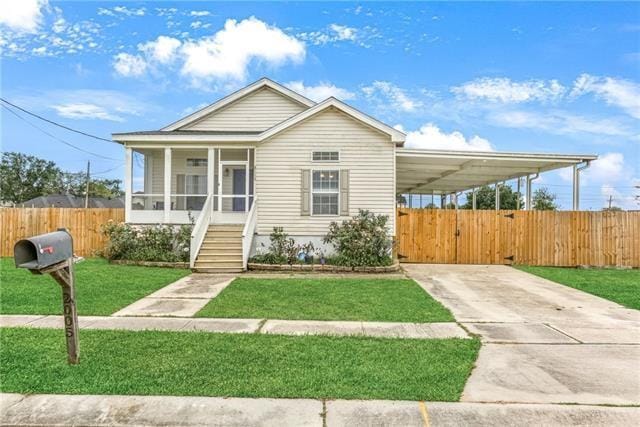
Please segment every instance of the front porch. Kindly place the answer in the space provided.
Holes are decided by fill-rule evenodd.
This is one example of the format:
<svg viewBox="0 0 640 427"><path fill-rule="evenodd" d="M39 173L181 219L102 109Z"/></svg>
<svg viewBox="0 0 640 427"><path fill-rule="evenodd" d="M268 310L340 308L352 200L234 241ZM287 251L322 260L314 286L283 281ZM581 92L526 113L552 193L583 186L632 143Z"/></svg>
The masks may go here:
<svg viewBox="0 0 640 427"><path fill-rule="evenodd" d="M217 147L195 148L175 147L126 147L126 162L125 185L126 190L125 211L125 222L137 224L186 224L196 222L203 209L210 209L210 224L244 224L254 201L254 166L255 162L254 149L250 147L235 148Z"/></svg>

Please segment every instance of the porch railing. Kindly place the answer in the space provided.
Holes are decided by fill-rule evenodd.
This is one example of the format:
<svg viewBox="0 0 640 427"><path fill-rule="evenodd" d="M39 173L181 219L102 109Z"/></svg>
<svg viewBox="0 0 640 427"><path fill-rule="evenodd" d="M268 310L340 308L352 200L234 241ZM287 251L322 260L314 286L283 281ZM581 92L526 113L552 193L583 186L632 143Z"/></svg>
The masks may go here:
<svg viewBox="0 0 640 427"><path fill-rule="evenodd" d="M213 202L215 195L209 194L206 199L201 211L192 229L190 240L190 268L194 267L196 258L206 234L210 223L213 210Z"/></svg>
<svg viewBox="0 0 640 427"><path fill-rule="evenodd" d="M254 196L254 199L250 209L247 215L246 221L242 233L242 241L243 269L246 270L249 256L254 236L257 223L257 212L258 198Z"/></svg>

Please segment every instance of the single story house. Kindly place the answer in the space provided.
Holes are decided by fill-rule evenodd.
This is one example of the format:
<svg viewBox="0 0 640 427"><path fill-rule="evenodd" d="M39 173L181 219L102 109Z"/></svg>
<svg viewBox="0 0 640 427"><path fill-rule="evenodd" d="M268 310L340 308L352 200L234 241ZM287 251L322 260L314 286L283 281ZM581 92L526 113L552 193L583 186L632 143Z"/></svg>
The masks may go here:
<svg viewBox="0 0 640 427"><path fill-rule="evenodd" d="M455 195L482 185L526 176L528 185L540 172L573 165L576 188L580 169L586 167L595 156L404 149L405 134L394 128L332 97L317 103L271 80L264 78L159 130L115 133L112 138L125 146L125 216L127 222L135 224L182 224L195 221L191 245L191 267L205 271L221 271L245 268L248 257L258 245L266 244L274 227L280 226L295 239L302 242L313 241L318 247L331 222L343 220L356 214L360 208L390 217L390 234L394 233L397 195L408 194ZM134 190L134 181L141 187ZM134 155L141 160L134 162Z"/></svg>

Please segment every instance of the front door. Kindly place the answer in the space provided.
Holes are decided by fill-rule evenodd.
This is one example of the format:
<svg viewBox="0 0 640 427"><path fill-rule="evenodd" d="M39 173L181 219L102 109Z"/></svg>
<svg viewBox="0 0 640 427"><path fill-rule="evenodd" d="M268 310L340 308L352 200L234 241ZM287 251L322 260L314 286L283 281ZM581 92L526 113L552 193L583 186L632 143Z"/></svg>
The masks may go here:
<svg viewBox="0 0 640 427"><path fill-rule="evenodd" d="M233 197L232 208L234 212L245 212L245 205L246 201L245 197L246 191L246 174L244 168L233 168L233 174L232 189L233 195L237 195L242 197Z"/></svg>

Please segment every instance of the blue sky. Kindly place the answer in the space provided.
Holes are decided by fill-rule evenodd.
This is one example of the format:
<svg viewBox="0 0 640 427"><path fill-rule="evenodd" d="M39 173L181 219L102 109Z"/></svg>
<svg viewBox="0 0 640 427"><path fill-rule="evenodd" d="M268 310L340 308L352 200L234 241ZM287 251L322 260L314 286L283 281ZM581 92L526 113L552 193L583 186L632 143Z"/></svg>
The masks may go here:
<svg viewBox="0 0 640 427"><path fill-rule="evenodd" d="M611 194L615 205L638 209L633 186L640 185L640 5L636 3L326 3L96 2L29 0L0 1L1 90L3 98L66 125L106 137L112 132L157 129L265 75L317 100L333 95L409 134L407 144L413 147L598 154L602 157L583 176L582 209L600 209ZM100 177L123 177L121 146L77 136L29 118L33 123L57 137L110 160L75 150L44 134L2 109L2 150L28 153L53 160L67 170L83 170L88 159ZM564 207L570 207L570 172L547 173L535 184L555 191Z"/></svg>

